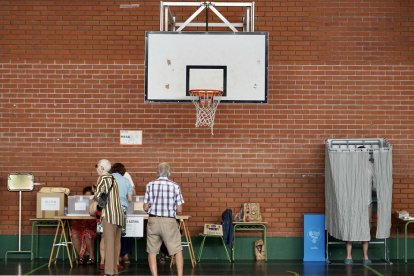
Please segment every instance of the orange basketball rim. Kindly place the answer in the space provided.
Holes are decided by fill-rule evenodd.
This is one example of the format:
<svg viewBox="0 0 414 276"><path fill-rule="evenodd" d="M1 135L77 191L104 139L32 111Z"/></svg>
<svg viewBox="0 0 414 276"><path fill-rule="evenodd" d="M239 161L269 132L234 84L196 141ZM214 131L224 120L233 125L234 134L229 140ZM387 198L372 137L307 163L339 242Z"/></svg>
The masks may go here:
<svg viewBox="0 0 414 276"><path fill-rule="evenodd" d="M201 89L193 89L189 90L189 94L193 97L192 101L196 108L196 122L195 126L198 127L202 126L206 126L211 128L211 133L213 136L213 130L214 124L215 114L217 107L220 102L220 97L223 93L223 90Z"/></svg>

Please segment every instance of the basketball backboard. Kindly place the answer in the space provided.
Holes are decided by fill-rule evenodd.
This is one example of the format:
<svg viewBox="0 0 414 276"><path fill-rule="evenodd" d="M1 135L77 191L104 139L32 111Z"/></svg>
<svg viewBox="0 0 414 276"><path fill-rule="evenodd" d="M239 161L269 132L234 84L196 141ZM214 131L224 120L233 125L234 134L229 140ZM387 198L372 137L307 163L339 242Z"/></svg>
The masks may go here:
<svg viewBox="0 0 414 276"><path fill-rule="evenodd" d="M248 103L267 103L267 83L268 61L267 52L268 34L264 32L237 33L229 32L154 32L146 32L145 87L145 102L176 102L191 101L189 90L200 89L223 90L221 102Z"/></svg>

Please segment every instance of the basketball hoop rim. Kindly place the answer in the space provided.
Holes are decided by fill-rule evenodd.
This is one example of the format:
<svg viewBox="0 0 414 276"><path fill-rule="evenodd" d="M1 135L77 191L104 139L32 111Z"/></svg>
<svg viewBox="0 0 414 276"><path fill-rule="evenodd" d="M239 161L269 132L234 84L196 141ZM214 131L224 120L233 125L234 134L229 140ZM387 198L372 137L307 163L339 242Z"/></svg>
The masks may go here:
<svg viewBox="0 0 414 276"><path fill-rule="evenodd" d="M222 90L202 89L193 89L188 91L191 96L206 97L215 97L220 96L224 93L223 92Z"/></svg>

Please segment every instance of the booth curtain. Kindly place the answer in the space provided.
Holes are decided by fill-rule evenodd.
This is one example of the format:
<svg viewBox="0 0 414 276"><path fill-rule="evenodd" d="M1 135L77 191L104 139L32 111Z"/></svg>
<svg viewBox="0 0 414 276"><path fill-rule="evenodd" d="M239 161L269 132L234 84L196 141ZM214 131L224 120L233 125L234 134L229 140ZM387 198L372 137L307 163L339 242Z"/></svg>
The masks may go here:
<svg viewBox="0 0 414 276"><path fill-rule="evenodd" d="M376 176L377 190L378 205L377 210L377 217L378 215L376 238L388 238L390 235L391 224L391 220L392 188L392 149L388 150L381 149L374 152L374 172Z"/></svg>
<svg viewBox="0 0 414 276"><path fill-rule="evenodd" d="M391 223L392 172L392 167L391 150L378 150L374 151L374 167L372 170L372 164L369 160L369 151L350 150L344 151L329 151L327 148L325 164L325 195L326 203L325 207L326 223L326 228L330 235L338 239L346 241L370 241L370 204L372 200L372 178L376 179L376 183L378 200L377 225L377 238L389 238Z"/></svg>

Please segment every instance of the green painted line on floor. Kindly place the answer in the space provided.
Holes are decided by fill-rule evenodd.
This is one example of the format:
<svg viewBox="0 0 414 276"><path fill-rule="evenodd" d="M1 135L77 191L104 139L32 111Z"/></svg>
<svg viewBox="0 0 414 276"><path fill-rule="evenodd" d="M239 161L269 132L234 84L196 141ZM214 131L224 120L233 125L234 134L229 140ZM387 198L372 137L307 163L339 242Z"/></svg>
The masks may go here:
<svg viewBox="0 0 414 276"><path fill-rule="evenodd" d="M34 269L33 269L30 271L24 274L25 275L29 275L44 267L48 265L48 263L46 263L42 265Z"/></svg>
<svg viewBox="0 0 414 276"><path fill-rule="evenodd" d="M382 274L376 270L371 267L367 266L368 265L363 265L363 266L371 271L375 274L379 276L383 276L383 274Z"/></svg>
<svg viewBox="0 0 414 276"><path fill-rule="evenodd" d="M300 274L296 272L291 271L287 271L285 272L291 273L296 276L300 276Z"/></svg>

